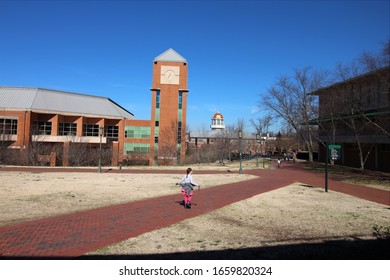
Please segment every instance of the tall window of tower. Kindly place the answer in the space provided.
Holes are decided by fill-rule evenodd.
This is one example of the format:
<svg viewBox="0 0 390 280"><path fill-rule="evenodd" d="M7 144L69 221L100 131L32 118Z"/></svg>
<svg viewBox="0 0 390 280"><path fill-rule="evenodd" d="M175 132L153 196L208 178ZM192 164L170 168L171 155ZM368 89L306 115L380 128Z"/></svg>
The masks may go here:
<svg viewBox="0 0 390 280"><path fill-rule="evenodd" d="M178 107L180 109L182 109L182 100L183 92L181 91L179 91Z"/></svg>
<svg viewBox="0 0 390 280"><path fill-rule="evenodd" d="M180 147L182 140L182 119L183 115L182 108L183 96L183 92L181 91L179 91L178 102L178 121L177 138L177 142L179 145Z"/></svg>
<svg viewBox="0 0 390 280"><path fill-rule="evenodd" d="M157 90L156 93L156 108L160 108L160 90Z"/></svg>
<svg viewBox="0 0 390 280"><path fill-rule="evenodd" d="M182 132L182 122L180 121L178 122L177 137L177 143L180 144L181 144L182 136L181 138Z"/></svg>

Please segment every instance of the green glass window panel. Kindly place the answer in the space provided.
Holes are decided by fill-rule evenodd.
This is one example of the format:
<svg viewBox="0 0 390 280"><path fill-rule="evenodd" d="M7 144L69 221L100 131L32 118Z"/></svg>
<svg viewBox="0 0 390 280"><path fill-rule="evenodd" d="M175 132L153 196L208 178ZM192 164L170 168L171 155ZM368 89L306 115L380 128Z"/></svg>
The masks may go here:
<svg viewBox="0 0 390 280"><path fill-rule="evenodd" d="M125 137L128 138L141 138L146 139L150 138L151 131L150 127L136 126L126 126L125 129Z"/></svg>
<svg viewBox="0 0 390 280"><path fill-rule="evenodd" d="M125 155L126 154L133 154L142 155L146 155L149 153L150 149L150 144L142 143L125 143L124 148Z"/></svg>
<svg viewBox="0 0 390 280"><path fill-rule="evenodd" d="M181 123L182 119L182 109L179 109L178 112L178 121L180 121Z"/></svg>
<svg viewBox="0 0 390 280"><path fill-rule="evenodd" d="M158 121L160 120L160 109L156 109L155 112L155 120Z"/></svg>

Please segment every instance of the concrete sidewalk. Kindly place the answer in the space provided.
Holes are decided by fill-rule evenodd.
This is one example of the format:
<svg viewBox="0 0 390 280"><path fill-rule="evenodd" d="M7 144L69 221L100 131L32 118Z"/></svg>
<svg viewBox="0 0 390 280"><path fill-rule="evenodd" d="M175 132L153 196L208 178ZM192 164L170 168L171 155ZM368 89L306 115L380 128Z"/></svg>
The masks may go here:
<svg viewBox="0 0 390 280"><path fill-rule="evenodd" d="M289 185L295 182L299 182L322 188L324 184L323 175L313 173L302 168L297 165L289 164L280 169L272 168L268 170L244 170L245 173L256 175L261 177L247 181L223 185L195 192L193 209L184 209L180 204L182 198L181 194L159 197L142 201L133 202L37 220L9 226L0 227L0 258L73 258L78 257L86 253L121 241L151 231L200 215L259 194ZM379 203L390 205L390 192L329 180L329 191L338 191ZM112 172L138 172L133 170L116 170ZM175 173L171 169L158 172ZM96 172L94 169L89 172ZM2 167L1 171L5 171Z"/></svg>

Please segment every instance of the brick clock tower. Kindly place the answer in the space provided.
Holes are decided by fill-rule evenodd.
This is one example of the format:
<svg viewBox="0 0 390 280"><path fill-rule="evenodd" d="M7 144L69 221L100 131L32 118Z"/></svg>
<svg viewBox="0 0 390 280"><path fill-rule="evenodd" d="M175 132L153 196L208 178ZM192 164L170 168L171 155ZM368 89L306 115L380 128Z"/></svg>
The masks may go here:
<svg viewBox="0 0 390 280"><path fill-rule="evenodd" d="M169 49L155 58L153 62L153 67L152 86L151 91L152 95L151 122L151 145L153 153L154 163L170 163L178 161L184 158L185 154L186 126L186 110L188 89L187 86L187 78L188 72L186 59L172 49Z"/></svg>

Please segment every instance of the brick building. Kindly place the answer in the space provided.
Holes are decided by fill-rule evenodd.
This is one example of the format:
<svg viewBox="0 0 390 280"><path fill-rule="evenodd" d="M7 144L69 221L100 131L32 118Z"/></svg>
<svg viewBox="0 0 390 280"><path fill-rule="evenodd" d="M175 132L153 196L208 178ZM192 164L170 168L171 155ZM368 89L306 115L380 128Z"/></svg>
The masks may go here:
<svg viewBox="0 0 390 280"><path fill-rule="evenodd" d="M69 149L75 145L81 146L89 145L96 149L101 145L110 152L110 165L116 165L136 160L150 165L163 163L167 165L183 158L185 154L185 137L187 94L187 61L172 48L154 58L151 93L151 120L137 120L133 114L109 98L83 94L38 88L0 86L0 140L2 151L14 151L6 155L21 156L23 164L29 164L29 157L34 146L46 147L39 152L46 151L43 155L34 155L43 159L47 158L51 165L69 165Z"/></svg>
<svg viewBox="0 0 390 280"><path fill-rule="evenodd" d="M390 172L390 139L389 135L390 129L390 68L386 67L350 79L342 82L336 83L325 88L320 89L312 94L319 96L319 118L311 121L311 124L319 126L319 138L323 143L330 144L336 144L341 146L341 158L335 163L355 167L360 167L359 153L361 153L364 160L366 169ZM319 145L319 159L324 162L326 151L324 145Z"/></svg>

